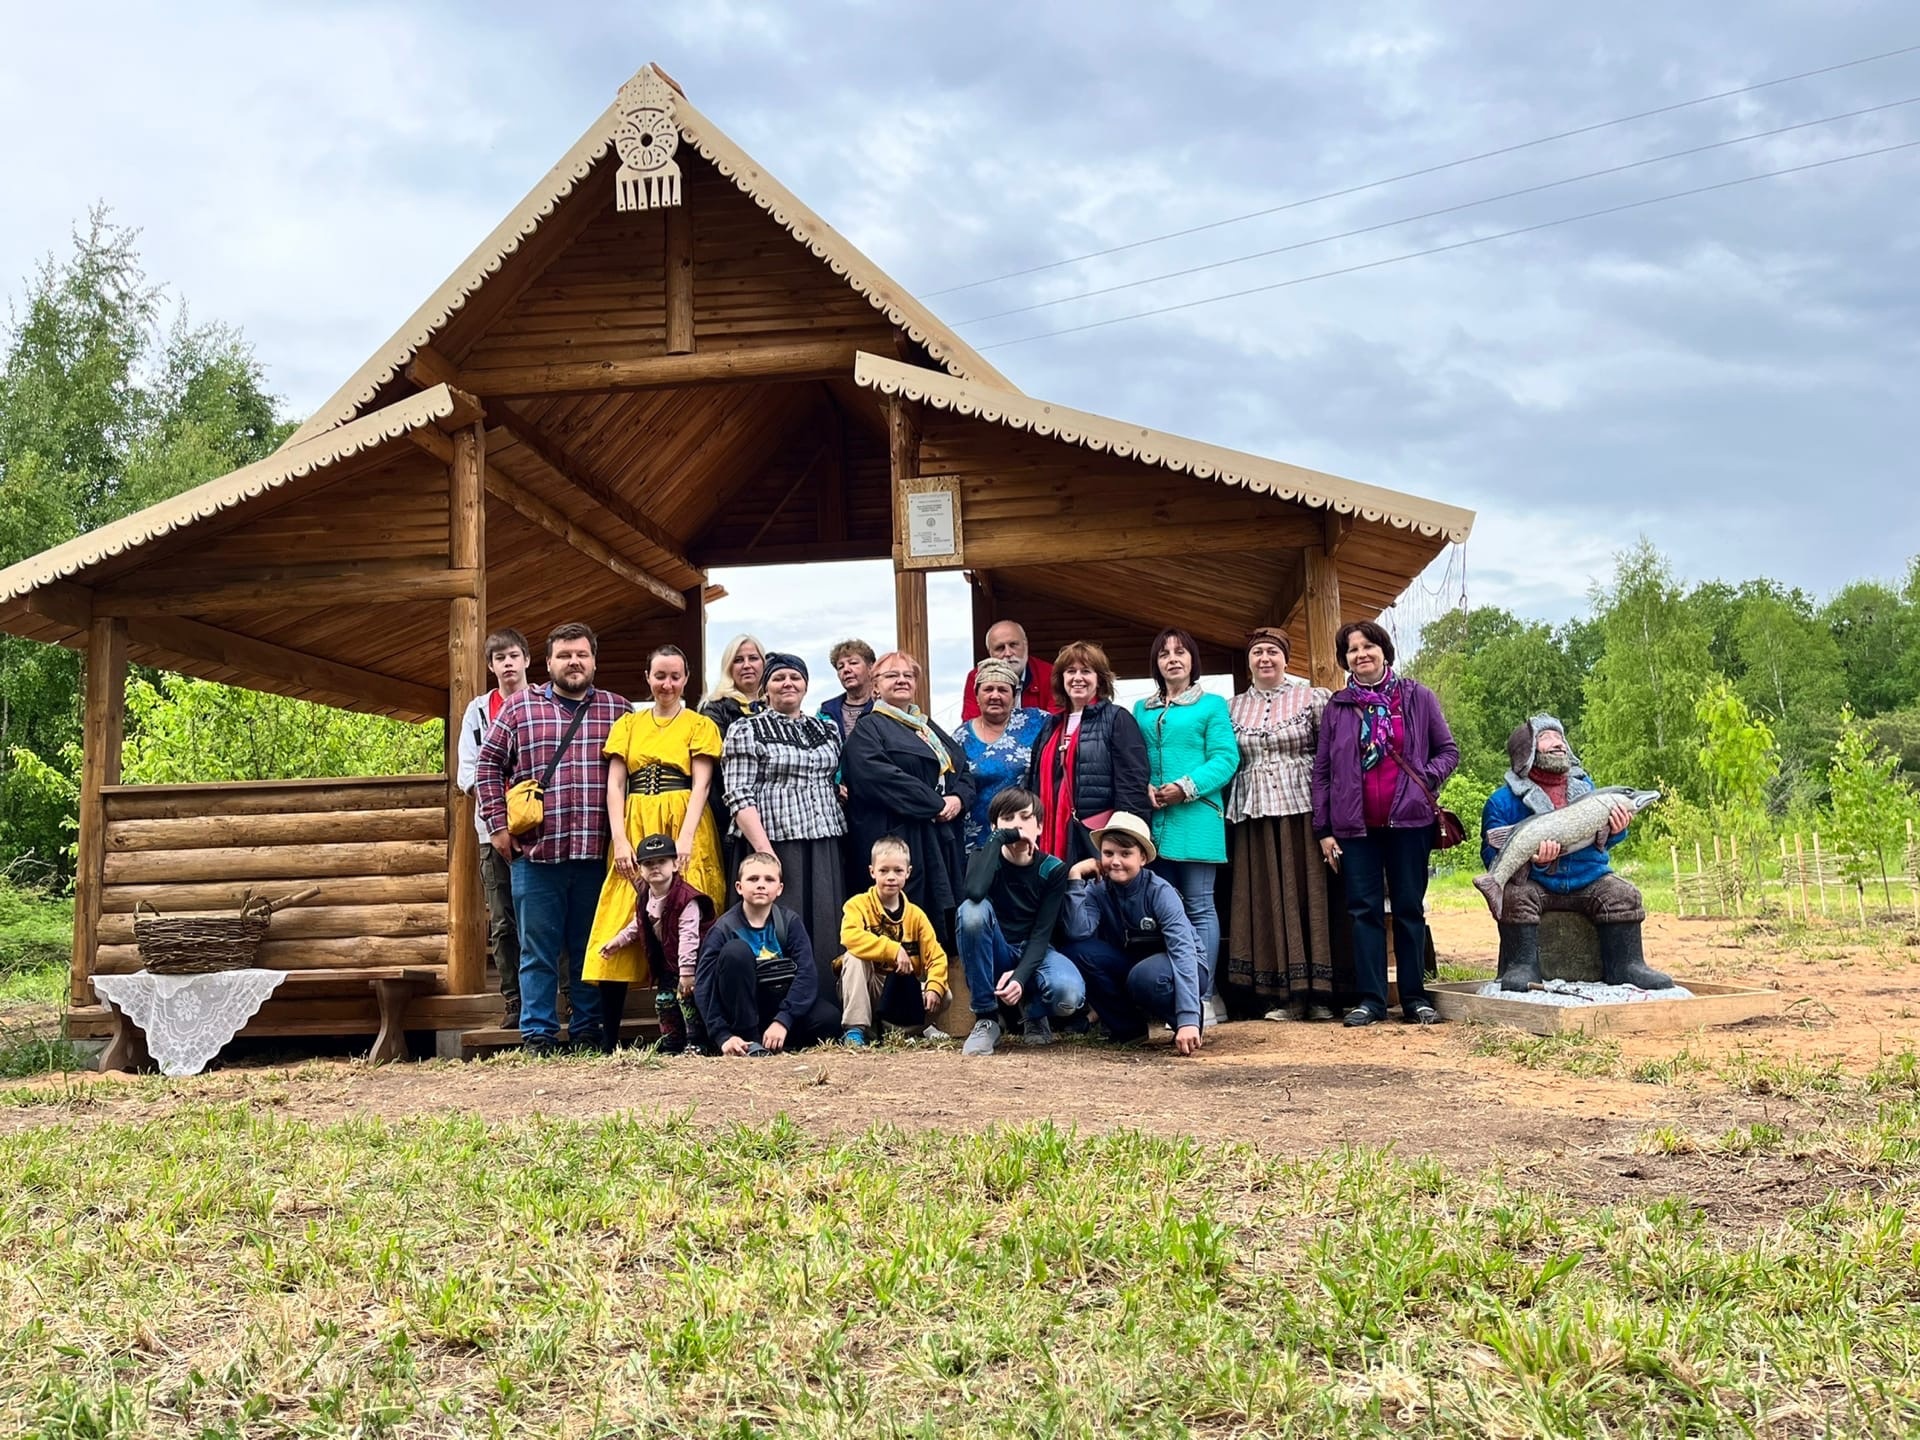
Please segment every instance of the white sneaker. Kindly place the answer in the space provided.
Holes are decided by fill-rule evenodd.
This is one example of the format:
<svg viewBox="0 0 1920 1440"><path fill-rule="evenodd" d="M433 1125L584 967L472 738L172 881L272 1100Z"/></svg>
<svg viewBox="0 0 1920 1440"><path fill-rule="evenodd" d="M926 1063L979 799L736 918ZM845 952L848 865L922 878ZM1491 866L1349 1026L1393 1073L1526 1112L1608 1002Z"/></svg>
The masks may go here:
<svg viewBox="0 0 1920 1440"><path fill-rule="evenodd" d="M1003 1033L1001 1024L992 1017L979 1017L976 1021L963 1047L963 1056L992 1056Z"/></svg>
<svg viewBox="0 0 1920 1440"><path fill-rule="evenodd" d="M1203 1002L1204 1022L1206 1028L1213 1028L1229 1022L1229 1018L1225 1005L1217 993L1206 997Z"/></svg>

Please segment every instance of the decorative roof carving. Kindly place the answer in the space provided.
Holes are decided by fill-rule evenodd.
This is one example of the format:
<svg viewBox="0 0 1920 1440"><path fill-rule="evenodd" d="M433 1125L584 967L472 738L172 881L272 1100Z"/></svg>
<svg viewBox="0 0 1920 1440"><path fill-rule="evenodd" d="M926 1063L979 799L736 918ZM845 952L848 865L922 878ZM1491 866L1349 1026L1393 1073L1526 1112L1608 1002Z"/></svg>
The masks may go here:
<svg viewBox="0 0 1920 1440"><path fill-rule="evenodd" d="M1467 539L1475 517L1472 511L1045 402L1022 394L987 387L939 372L862 352L856 358L855 381L863 387L888 396L901 395L933 407L1175 471L1275 495L1281 499L1461 543Z"/></svg>
<svg viewBox="0 0 1920 1440"><path fill-rule="evenodd" d="M681 173L673 158L681 139L673 114L674 92L653 66L646 66L621 88L616 103L620 119L612 139L622 164L616 174L616 206L624 212L681 204Z"/></svg>
<svg viewBox="0 0 1920 1440"><path fill-rule="evenodd" d="M438 385L388 407L276 452L264 459L85 534L0 571L0 604L5 604L51 582L70 579L93 566L326 467L397 440L455 414L456 402L448 386Z"/></svg>
<svg viewBox="0 0 1920 1440"><path fill-rule="evenodd" d="M797 199L700 112L653 65L647 65L627 85L652 75L671 96L670 111L679 135L893 323L956 374L1018 393L1006 378L921 303ZM380 394L567 198L614 146L623 122L617 99L527 196L390 339L294 435L288 444L301 443L330 427L345 423Z"/></svg>

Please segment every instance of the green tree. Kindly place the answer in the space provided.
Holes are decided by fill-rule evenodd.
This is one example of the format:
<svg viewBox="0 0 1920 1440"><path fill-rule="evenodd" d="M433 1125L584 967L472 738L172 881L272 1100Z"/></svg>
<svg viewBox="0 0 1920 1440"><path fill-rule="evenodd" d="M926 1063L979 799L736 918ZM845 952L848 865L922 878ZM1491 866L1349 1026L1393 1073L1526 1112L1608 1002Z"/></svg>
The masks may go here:
<svg viewBox="0 0 1920 1440"><path fill-rule="evenodd" d="M130 681L127 696L128 730L122 769L128 783L153 784L195 781L249 780L364 775L439 773L443 765L443 726L440 722L418 725L170 674L153 681L139 676Z"/></svg>
<svg viewBox="0 0 1920 1440"><path fill-rule="evenodd" d="M1612 586L1596 591L1595 615L1603 646L1584 682L1583 756L1590 770L1614 783L1647 786L1658 783L1694 801L1704 797L1698 756L1703 730L1694 706L1717 677L1710 660L1710 633L1689 610L1666 560L1644 539L1618 557Z"/></svg>
<svg viewBox="0 0 1920 1440"><path fill-rule="evenodd" d="M1920 702L1920 601L1884 582L1863 580L1850 583L1831 597L1821 612L1841 658L1849 706L1859 715L1870 717ZM1904 591L1915 591L1920 577L1910 571Z"/></svg>
<svg viewBox="0 0 1920 1440"><path fill-rule="evenodd" d="M1758 866L1760 838L1768 832L1767 792L1781 765L1772 730L1764 720L1754 716L1729 681L1715 683L1697 702L1696 713L1705 733L1698 757L1709 788L1716 828L1737 838L1749 863Z"/></svg>
<svg viewBox="0 0 1920 1440"><path fill-rule="evenodd" d="M1840 736L1836 743L1830 769L1830 818L1826 825L1834 850L1840 857L1845 873L1859 888L1877 877L1885 886L1888 851L1903 843L1905 823L1920 811L1914 791L1898 770L1898 760L1875 744L1869 728L1849 707L1842 711ZM1885 897L1891 908L1890 890Z"/></svg>
<svg viewBox="0 0 1920 1440"><path fill-rule="evenodd" d="M164 296L141 272L132 232L97 210L75 234L69 255L42 263L0 331L0 564L9 564L269 453L288 432L251 351L238 334L219 326L194 326L183 314L163 330ZM77 656L61 648L0 636L0 863L30 851L45 860L64 852L68 840L56 818L65 811L79 736Z"/></svg>

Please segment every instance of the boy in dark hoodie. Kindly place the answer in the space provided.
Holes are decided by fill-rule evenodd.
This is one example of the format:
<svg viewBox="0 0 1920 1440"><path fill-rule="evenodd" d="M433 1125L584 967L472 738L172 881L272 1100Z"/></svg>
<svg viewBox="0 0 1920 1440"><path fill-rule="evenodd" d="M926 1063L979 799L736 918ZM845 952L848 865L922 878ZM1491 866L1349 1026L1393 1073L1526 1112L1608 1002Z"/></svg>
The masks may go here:
<svg viewBox="0 0 1920 1440"><path fill-rule="evenodd" d="M990 831L970 861L965 880L966 899L956 912L956 943L970 990L975 1022L961 1053L968 1056L993 1055L1004 1030L998 1017L999 1006L1026 1008L1024 1043L1045 1046L1054 1040L1051 1017L1075 1015L1087 1003L1084 985L1074 964L1051 945L1067 882L1065 863L1037 847L1041 831L1032 793L1012 786L995 796L989 810Z"/></svg>
<svg viewBox="0 0 1920 1440"><path fill-rule="evenodd" d="M696 969L695 990L697 1007L713 1044L722 1056L763 1055L799 1048L838 1031L838 1005L831 1006L831 1023L815 1012L824 1009L812 947L804 925L797 915L776 903L783 889L781 861L773 854L757 851L742 862L735 888L742 899L715 922L702 945Z"/></svg>

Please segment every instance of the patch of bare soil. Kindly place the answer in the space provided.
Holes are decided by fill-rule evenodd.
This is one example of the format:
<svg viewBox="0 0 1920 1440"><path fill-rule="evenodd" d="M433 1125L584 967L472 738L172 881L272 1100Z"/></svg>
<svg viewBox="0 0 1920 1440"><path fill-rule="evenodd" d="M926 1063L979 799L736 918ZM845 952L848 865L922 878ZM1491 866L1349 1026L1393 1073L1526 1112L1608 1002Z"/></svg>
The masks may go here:
<svg viewBox="0 0 1920 1440"><path fill-rule="evenodd" d="M353 1061L310 1060L289 1066L237 1066L157 1088L101 1076L41 1082L83 1087L77 1106L0 1109L0 1131L58 1122L83 1129L105 1120L159 1120L181 1105L240 1101L313 1122L368 1115L391 1118L456 1113L506 1120L526 1116L687 1115L697 1124L763 1123L783 1113L814 1132L847 1133L881 1123L953 1133L1040 1119L1093 1131L1120 1128L1253 1144L1273 1154L1310 1155L1347 1144L1386 1144L1472 1173L1490 1166L1596 1204L1682 1194L1731 1229L1756 1228L1835 1189L1867 1188L1878 1182L1774 1156L1641 1154L1641 1136L1658 1124L1709 1135L1758 1120L1792 1131L1820 1118L1793 1101L1733 1092L1709 1071L1683 1089L1524 1067L1501 1055L1473 1056L1465 1027L1412 1028L1395 1022L1354 1031L1335 1025L1246 1021L1215 1030L1199 1058L1180 1060L1165 1040L1133 1049L1072 1040L1031 1052L1014 1040L992 1059L962 1059L956 1045L817 1050L757 1060L621 1057L400 1065L372 1071ZM1648 960L1680 977L1752 983L1784 990L1791 1002L1783 1018L1676 1034L1621 1037L1627 1060L1690 1052L1714 1065L1737 1055L1865 1070L1885 1054L1920 1045L1920 952L1903 947L1822 953L1777 949L1726 924L1657 918L1649 923ZM1439 952L1450 961L1493 964L1494 926L1483 914L1436 915Z"/></svg>

